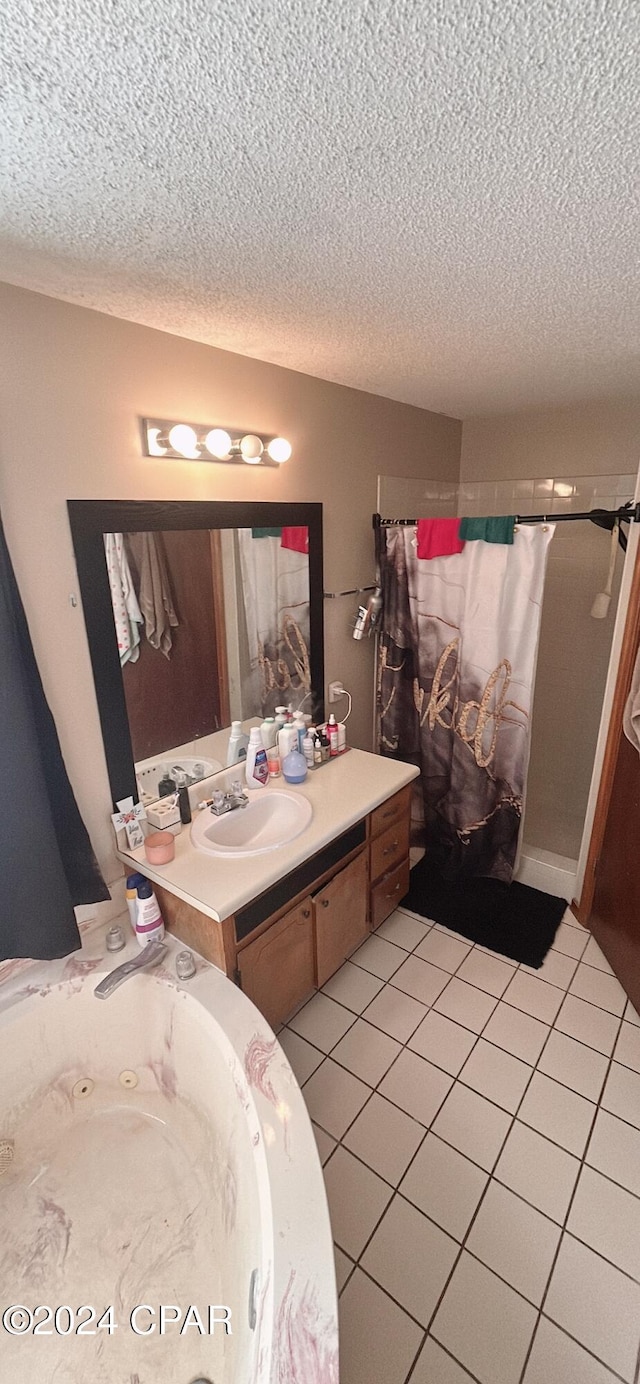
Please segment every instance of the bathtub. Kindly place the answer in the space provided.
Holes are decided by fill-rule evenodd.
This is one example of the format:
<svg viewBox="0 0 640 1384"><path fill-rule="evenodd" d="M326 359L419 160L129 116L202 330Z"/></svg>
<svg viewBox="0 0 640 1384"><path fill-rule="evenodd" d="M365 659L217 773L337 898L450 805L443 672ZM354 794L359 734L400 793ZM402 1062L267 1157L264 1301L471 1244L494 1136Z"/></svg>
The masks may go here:
<svg viewBox="0 0 640 1384"><path fill-rule="evenodd" d="M60 961L0 966L0 1382L42 1384L192 1384L338 1384L337 1307L330 1228L320 1163L304 1102L283 1051L259 1012L226 977L199 958L194 979L176 981L174 939L160 967L131 977L105 1001L94 997L94 987L107 972L138 950L134 939L118 954L106 954L103 928L84 937L82 951Z"/></svg>

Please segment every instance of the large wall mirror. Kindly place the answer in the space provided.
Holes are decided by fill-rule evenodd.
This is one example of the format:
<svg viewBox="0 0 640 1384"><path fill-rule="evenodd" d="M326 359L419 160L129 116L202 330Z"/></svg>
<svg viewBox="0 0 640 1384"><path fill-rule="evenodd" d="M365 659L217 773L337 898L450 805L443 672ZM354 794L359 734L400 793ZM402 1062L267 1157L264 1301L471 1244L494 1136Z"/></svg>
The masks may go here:
<svg viewBox="0 0 640 1384"><path fill-rule="evenodd" d="M168 766L179 764L192 782L224 767L230 722L262 719L282 704L310 712L315 721L323 717L322 505L218 502L68 501L68 507L113 802L132 794L151 801Z"/></svg>

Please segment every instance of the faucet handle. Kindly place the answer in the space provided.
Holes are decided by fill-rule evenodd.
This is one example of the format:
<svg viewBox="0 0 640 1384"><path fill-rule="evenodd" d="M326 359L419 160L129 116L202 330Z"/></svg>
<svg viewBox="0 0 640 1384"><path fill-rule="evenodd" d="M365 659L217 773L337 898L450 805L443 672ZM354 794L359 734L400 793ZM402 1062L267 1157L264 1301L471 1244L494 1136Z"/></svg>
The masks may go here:
<svg viewBox="0 0 640 1384"><path fill-rule="evenodd" d="M231 786L231 790L232 794L236 797L240 797L244 796L243 786L241 781L238 779L232 782Z"/></svg>

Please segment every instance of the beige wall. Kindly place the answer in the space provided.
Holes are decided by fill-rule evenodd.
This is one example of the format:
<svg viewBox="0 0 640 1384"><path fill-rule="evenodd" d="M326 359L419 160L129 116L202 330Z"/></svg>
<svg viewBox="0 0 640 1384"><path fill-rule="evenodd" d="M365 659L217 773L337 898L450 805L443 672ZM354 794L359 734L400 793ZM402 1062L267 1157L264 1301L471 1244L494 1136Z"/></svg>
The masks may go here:
<svg viewBox="0 0 640 1384"><path fill-rule="evenodd" d="M499 480L503 478L574 476L636 472L640 458L640 399L613 399L568 407L500 415L464 420L461 455L461 480Z"/></svg>
<svg viewBox="0 0 640 1384"><path fill-rule="evenodd" d="M590 613L594 596L604 585L610 550L610 536L587 523L558 525L550 550L542 615L533 718L525 836L526 842L576 859L585 816L609 658L622 563L619 553L613 599L607 620L592 620ZM556 501L557 508L615 507L621 496L630 499L640 456L640 402L618 400L567 408L467 420L463 427L461 477L463 497L478 482L506 482L497 488L482 486L484 512L540 512L555 506L549 478L566 478L575 483L572 499ZM535 490L523 481L547 480ZM600 483L591 484L587 478L600 476Z"/></svg>
<svg viewBox="0 0 640 1384"><path fill-rule="evenodd" d="M77 585L65 503L68 498L244 499L323 502L325 525L325 586L329 591L368 583L373 578L371 516L376 504L376 473L458 480L461 424L448 418L209 347L5 285L0 285L1 358L0 363L0 508L45 687L55 717L72 783L95 847L109 880L121 873L111 849L109 790L82 614L68 602ZM295 453L279 471L154 460L141 456L137 420L140 415L229 423L290 438ZM372 725L373 647L350 638L354 598L326 602L325 668L327 680L341 677L354 694L351 743L370 748Z"/></svg>

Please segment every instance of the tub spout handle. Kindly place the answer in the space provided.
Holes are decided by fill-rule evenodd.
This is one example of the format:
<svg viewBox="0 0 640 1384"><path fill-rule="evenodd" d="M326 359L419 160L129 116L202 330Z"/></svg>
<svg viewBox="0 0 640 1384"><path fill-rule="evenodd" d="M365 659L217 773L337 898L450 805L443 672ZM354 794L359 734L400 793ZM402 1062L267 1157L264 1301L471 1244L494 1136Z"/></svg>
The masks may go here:
<svg viewBox="0 0 640 1384"><path fill-rule="evenodd" d="M154 940L145 946L141 951L139 956L127 961L109 973L94 989L94 995L99 998L106 999L131 975L139 971L156 965L161 961L167 950L166 944L158 940Z"/></svg>

